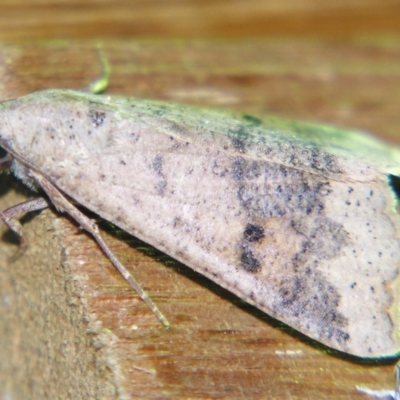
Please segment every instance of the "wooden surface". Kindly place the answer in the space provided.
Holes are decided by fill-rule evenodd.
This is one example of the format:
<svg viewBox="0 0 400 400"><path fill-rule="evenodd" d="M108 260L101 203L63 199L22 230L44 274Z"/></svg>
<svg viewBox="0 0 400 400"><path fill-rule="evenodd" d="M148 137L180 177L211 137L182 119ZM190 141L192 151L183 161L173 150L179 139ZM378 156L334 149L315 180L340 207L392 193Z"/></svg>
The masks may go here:
<svg viewBox="0 0 400 400"><path fill-rule="evenodd" d="M400 3L396 0L337 0L333 1L297 0L124 0L104 1L100 0L0 0L0 40L12 41L17 40L33 40L58 37L79 39L84 38L108 38L147 37L203 38L227 37L232 38L276 36L289 37L327 38L337 40L345 40L350 37L393 35L400 33Z"/></svg>
<svg viewBox="0 0 400 400"><path fill-rule="evenodd" d="M145 244L101 222L107 242L147 291L172 323L172 328L167 332L117 273L92 240L67 218L53 211L48 210L24 219L24 231L30 244L27 252L14 263L7 263L5 259L17 249L12 236L1 224L3 234L0 243L0 398L29 399L293 399L364 399L355 391L356 384L378 389L393 386L392 369L395 361L366 361L336 353L293 331L246 304L211 282ZM400 142L398 105L400 100L400 41L352 43L275 41L209 42L138 41L104 41L104 51L112 67L112 79L108 93L243 110L252 113L270 113L293 118L327 122L370 130L394 142ZM49 43L9 45L0 47L1 100L49 87L83 88L101 72L94 42L56 42ZM31 194L10 176L0 175L0 210L16 203Z"/></svg>
<svg viewBox="0 0 400 400"><path fill-rule="evenodd" d="M279 324L173 260L126 235L122 235L103 223L107 240L123 262L135 275L173 324L171 331L165 332L148 309L126 285L93 242L65 217L49 210L23 219L25 233L30 245L26 253L11 265L5 259L17 249L13 237L1 224L0 261L0 398L9 399L296 399L364 399L355 390L355 384L374 388L391 387L394 360L369 362L334 353ZM285 0L178 0L119 0L108 2L101 0L0 0L0 99L11 98L40 89L53 87L82 88L101 72L94 43L114 38L105 44L105 50L113 68L110 93L220 107L326 122L373 131L393 142L399 143L400 3L395 0L343 0L332 2ZM32 195L10 176L0 175L0 210ZM195 41L172 41L171 38L199 38ZM214 38L230 38L234 41L215 41Z"/></svg>

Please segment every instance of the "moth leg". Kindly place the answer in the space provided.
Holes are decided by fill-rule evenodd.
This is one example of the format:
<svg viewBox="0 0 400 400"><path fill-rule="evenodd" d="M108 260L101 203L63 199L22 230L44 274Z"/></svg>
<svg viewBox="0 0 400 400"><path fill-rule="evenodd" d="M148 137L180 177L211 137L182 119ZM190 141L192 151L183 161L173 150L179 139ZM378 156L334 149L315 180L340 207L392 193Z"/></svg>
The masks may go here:
<svg viewBox="0 0 400 400"><path fill-rule="evenodd" d="M137 293L141 298L149 307L162 324L169 329L170 323L161 312L153 301L152 301L144 290L113 253L100 234L97 226L94 221L90 219L80 211L54 186L41 174L38 172L31 170L32 175L47 194L57 209L68 214L84 229L92 235L100 247L116 268L124 278Z"/></svg>
<svg viewBox="0 0 400 400"><path fill-rule="evenodd" d="M7 209L0 213L1 218L11 231L13 231L18 236L19 242L19 247L17 251L10 259L10 261L16 260L26 249L27 243L23 235L21 223L15 218L15 216L22 213L36 211L49 207L48 201L45 198L39 197L18 204Z"/></svg>

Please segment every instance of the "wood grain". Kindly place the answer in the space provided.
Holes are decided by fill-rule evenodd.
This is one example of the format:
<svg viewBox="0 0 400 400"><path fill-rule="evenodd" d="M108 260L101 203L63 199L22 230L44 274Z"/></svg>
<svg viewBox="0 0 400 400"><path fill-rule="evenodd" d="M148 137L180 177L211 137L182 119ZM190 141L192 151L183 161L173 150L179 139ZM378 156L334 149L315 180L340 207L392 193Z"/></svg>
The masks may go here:
<svg viewBox="0 0 400 400"><path fill-rule="evenodd" d="M130 37L155 38L236 38L236 39L273 36L296 38L300 37L342 40L357 37L384 35L398 35L400 31L400 3L395 0L336 0L332 2L320 2L312 0L268 0L168 0L116 0L112 1L96 0L0 0L0 40L5 41L50 39L55 37L72 39L93 38L126 38Z"/></svg>
<svg viewBox="0 0 400 400"><path fill-rule="evenodd" d="M103 222L101 226L107 241L120 259L132 272L172 323L172 328L167 332L117 273L92 240L71 221L54 210L49 210L24 219L24 231L30 245L26 253L11 265L5 259L17 249L12 237L5 229L0 244L0 295L0 397L40 399L68 398L79 399L190 399L364 399L355 390L356 384L377 388L391 388L393 361L365 361L337 353L306 338L244 303L216 285L149 246ZM116 41L104 41L103 48L113 70L109 93L216 107L233 108L252 113L272 113L280 116L331 123L375 131L385 138L398 143L400 84L397 74L400 66L400 41L351 43L272 41L211 42L199 41ZM96 42L55 42L0 46L1 100L49 87L84 88L101 70L96 51ZM31 195L10 176L2 175L0 205L3 209Z"/></svg>

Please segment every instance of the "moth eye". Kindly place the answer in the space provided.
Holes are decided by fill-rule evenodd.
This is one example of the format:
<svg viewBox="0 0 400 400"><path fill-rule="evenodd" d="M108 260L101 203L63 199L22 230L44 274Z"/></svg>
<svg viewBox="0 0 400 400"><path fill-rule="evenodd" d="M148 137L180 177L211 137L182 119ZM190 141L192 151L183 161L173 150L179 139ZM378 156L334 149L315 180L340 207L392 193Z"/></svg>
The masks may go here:
<svg viewBox="0 0 400 400"><path fill-rule="evenodd" d="M0 171L10 168L12 161L12 157L7 151L2 148L0 148Z"/></svg>

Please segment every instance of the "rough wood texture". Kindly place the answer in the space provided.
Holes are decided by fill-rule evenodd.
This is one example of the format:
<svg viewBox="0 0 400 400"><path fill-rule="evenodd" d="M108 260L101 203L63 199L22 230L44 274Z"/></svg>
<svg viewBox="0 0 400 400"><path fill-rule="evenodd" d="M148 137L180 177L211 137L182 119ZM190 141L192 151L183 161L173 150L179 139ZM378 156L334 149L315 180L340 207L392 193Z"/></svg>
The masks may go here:
<svg viewBox="0 0 400 400"><path fill-rule="evenodd" d="M14 263L6 263L6 258L16 250L12 236L0 225L4 233L0 242L0 397L18 399L90 398L119 399L211 399L306 399L364 399L355 390L356 384L375 388L392 387L392 361L368 362L333 352L278 323L189 269L137 240L102 223L107 241L120 259L133 273L172 323L172 329L167 332L117 273L92 240L78 229L74 223L54 211L47 211L25 218L24 231L30 245L26 253ZM109 93L219 107L234 108L253 113L273 113L281 116L327 122L374 131L394 142L398 141L400 83L396 74L400 67L400 42L351 44L258 41L235 43L220 42L116 41L104 43L104 50L113 68ZM37 45L4 46L0 47L1 100L49 87L83 88L101 72L94 43L54 42ZM4 209L29 195L12 177L1 175L0 209Z"/></svg>

